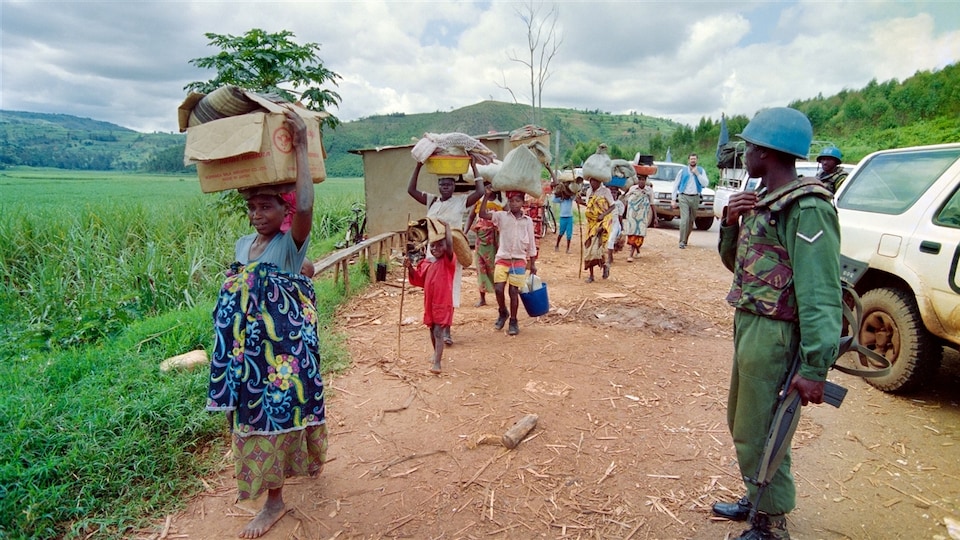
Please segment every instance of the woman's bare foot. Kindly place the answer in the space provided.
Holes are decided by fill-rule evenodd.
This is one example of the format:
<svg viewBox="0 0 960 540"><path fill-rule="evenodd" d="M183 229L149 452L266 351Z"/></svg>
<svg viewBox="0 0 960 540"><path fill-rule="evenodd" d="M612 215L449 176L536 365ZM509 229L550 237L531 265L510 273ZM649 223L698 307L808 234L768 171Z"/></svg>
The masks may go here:
<svg viewBox="0 0 960 540"><path fill-rule="evenodd" d="M245 538L249 539L258 538L262 536L281 518L286 514L289 509L285 507L282 499L276 500L272 500L269 496L261 510L254 518L238 535L239 538Z"/></svg>
<svg viewBox="0 0 960 540"><path fill-rule="evenodd" d="M429 371L434 374L440 374L441 372L441 364L439 359L434 359L432 366Z"/></svg>

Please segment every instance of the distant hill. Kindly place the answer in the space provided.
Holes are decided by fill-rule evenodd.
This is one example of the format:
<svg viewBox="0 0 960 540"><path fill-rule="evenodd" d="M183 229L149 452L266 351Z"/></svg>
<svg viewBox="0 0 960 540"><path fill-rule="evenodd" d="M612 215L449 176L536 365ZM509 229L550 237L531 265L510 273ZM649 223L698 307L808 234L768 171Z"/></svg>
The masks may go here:
<svg viewBox="0 0 960 540"><path fill-rule="evenodd" d="M155 172L181 172L185 135L159 133L145 134L105 122L61 114L48 114L14 111L0 111L0 167L18 165L94 170L147 170ZM459 132L476 135L494 131L509 131L529 124L530 106L490 101L484 102L447 112L378 115L343 123L336 129L326 133L324 142L328 155L326 166L329 176L362 176L362 159L349 150L407 144L419 139L426 132ZM554 142L559 138L561 156L577 142L600 141L631 148L646 145L652 137L666 138L681 126L677 122L640 115L613 115L599 111L579 111L564 109L544 109L542 125L553 126Z"/></svg>
<svg viewBox="0 0 960 540"><path fill-rule="evenodd" d="M901 82L894 80L883 82L871 81L861 90L844 90L833 96L818 96L785 104L805 112L812 122L816 139L833 141L843 150L845 162L854 163L872 151L897 147L960 141L960 64L955 63L935 72L922 71ZM109 123L66 115L11 111L0 111L0 167L19 165L71 169L182 172L184 134L140 133ZM687 126L668 120L639 114L615 115L599 110L553 109L542 109L539 125L551 130L555 166L578 164L602 142L608 143L612 157L632 158L638 150L662 158L669 147L673 156L685 156L690 152L699 152L703 166L712 168L721 119L702 118L697 126ZM485 101L458 109L419 114L398 113L372 116L344 123L323 135L327 154L327 174L339 177L362 176L362 159L349 150L406 144L417 141L426 132L459 132L475 135L496 131L510 131L530 123L531 106L491 101ZM750 119L741 114L726 118L729 133L739 133Z"/></svg>
<svg viewBox="0 0 960 540"><path fill-rule="evenodd" d="M362 164L358 155L348 154L349 150L408 144L416 141L426 132L442 133L459 132L474 135L486 134L491 131L509 131L530 124L531 106L491 101L484 101L477 104L450 111L407 115L400 113L373 116L341 124L336 130L325 134L325 146L328 152L328 172L343 171L343 176L362 176ZM580 111L568 109L543 109L540 124L552 131L551 153L555 151L555 146L559 141L559 154L554 161L560 164L577 142L599 141L625 148L647 148L653 138L666 139L682 125L669 120L640 115L614 115L599 111ZM630 150L628 155L633 156L634 151Z"/></svg>
<svg viewBox="0 0 960 540"><path fill-rule="evenodd" d="M50 114L15 111L0 111L0 167L15 165L90 170L144 170L149 161L160 152L179 146L181 163L184 136L172 134L144 134L111 123L63 114Z"/></svg>

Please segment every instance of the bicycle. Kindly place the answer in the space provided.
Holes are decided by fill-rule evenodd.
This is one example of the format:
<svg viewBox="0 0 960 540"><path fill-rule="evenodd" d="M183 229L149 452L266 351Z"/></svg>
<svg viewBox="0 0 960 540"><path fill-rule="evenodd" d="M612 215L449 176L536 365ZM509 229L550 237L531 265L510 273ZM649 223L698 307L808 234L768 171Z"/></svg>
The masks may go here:
<svg viewBox="0 0 960 540"><path fill-rule="evenodd" d="M552 233L557 233L558 229L558 222L552 209L552 204L548 202L544 204L543 220L543 224L546 229Z"/></svg>
<svg viewBox="0 0 960 540"><path fill-rule="evenodd" d="M335 249L342 249L348 246L358 244L364 240L365 234L365 228L366 222L365 209L359 204L355 203L352 207L353 216L347 227L344 240L335 245Z"/></svg>

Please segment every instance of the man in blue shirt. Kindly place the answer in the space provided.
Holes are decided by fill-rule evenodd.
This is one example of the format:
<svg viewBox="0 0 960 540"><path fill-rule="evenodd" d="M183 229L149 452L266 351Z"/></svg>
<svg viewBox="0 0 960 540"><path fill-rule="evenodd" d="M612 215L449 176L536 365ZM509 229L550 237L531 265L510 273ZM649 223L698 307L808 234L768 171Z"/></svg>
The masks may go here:
<svg viewBox="0 0 960 540"><path fill-rule="evenodd" d="M699 206L701 192L709 183L705 170L698 165L698 155L692 152L688 157L688 167L683 169L678 173L673 185L671 204L673 209L680 208L680 231L679 248L683 250L686 246L693 228L697 210Z"/></svg>

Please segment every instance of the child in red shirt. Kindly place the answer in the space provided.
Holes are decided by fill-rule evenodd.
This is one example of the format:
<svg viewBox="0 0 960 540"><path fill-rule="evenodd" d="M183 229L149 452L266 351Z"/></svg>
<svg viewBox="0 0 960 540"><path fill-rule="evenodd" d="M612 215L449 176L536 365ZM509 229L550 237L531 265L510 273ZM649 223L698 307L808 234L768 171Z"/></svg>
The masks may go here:
<svg viewBox="0 0 960 540"><path fill-rule="evenodd" d="M407 258L404 263L410 269L409 280L411 285L424 288L424 310L423 323L431 329L431 341L434 351L430 372L438 375L441 371L441 359L444 347L444 330L449 329L452 323L454 311L453 302L453 282L456 269L450 227L444 222L436 221L444 225L444 238L430 242L429 247L431 253L436 260L431 262L424 258L415 269Z"/></svg>

